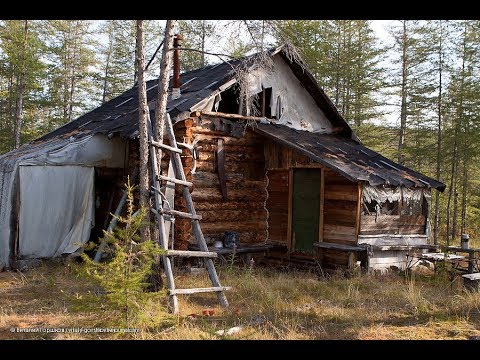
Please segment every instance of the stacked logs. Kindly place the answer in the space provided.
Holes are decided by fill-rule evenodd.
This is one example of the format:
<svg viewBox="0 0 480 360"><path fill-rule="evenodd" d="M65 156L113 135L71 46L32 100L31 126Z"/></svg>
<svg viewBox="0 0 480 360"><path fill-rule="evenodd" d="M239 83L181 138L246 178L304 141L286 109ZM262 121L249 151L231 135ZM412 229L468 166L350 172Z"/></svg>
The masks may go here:
<svg viewBox="0 0 480 360"><path fill-rule="evenodd" d="M242 138L236 138L223 132L211 130L205 125L211 123L197 118L183 121L175 125L175 133L178 141L192 143L194 139L198 139L197 146L199 157L196 163L196 172L192 175L193 161L190 151L185 148L182 160L187 180L191 181L194 185L191 192L196 212L202 216L201 227L208 244L216 240L220 240L225 232L234 231L239 233L241 243L246 244L259 243L265 241L267 237L267 212L264 207L267 196L264 168L263 141L259 136L247 131ZM185 249L194 239L191 233L191 224L189 219L177 219L175 225L175 238L176 248ZM224 140L227 199L223 199L216 167L216 154L219 138ZM175 207L181 211L187 211L181 193L181 189L177 189L175 200Z"/></svg>

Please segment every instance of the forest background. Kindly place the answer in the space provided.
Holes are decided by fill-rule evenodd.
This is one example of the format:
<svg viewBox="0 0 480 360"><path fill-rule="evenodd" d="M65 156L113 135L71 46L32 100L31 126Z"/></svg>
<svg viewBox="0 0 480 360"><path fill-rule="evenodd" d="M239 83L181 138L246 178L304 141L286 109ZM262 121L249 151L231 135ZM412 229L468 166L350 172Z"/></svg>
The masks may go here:
<svg viewBox="0 0 480 360"><path fill-rule="evenodd" d="M480 187L478 162L480 147L480 20L406 20L384 21L352 20L235 20L228 21L187 20L179 22L178 31L185 37L184 46L204 52L183 51L182 70L187 71L229 58L225 56L209 56L206 51L238 57L264 50L288 41L298 48L308 68L365 145L398 162L446 183L446 192L432 194L430 221L433 241L442 244L459 244L460 233L468 233L472 239L480 236ZM136 80L135 63L135 20L88 21L84 20L0 20L0 154L10 151L72 120L120 94L133 86ZM147 79L158 78L159 56L155 54L163 35L164 21L150 20L145 22L147 60L152 59L147 72Z"/></svg>

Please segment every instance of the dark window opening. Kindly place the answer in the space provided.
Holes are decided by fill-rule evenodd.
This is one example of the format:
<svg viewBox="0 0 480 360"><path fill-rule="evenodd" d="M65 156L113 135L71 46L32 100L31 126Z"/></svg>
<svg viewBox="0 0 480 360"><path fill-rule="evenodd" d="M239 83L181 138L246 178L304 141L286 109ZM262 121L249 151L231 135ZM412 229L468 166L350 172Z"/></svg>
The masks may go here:
<svg viewBox="0 0 480 360"><path fill-rule="evenodd" d="M267 88L263 88L262 91L257 94L253 97L253 116L260 116L268 118L272 118L271 106L272 94L272 88L271 87Z"/></svg>
<svg viewBox="0 0 480 360"><path fill-rule="evenodd" d="M217 111L220 112L232 114L239 114L239 95L240 93L238 84L236 84L221 93L221 100L218 107Z"/></svg>

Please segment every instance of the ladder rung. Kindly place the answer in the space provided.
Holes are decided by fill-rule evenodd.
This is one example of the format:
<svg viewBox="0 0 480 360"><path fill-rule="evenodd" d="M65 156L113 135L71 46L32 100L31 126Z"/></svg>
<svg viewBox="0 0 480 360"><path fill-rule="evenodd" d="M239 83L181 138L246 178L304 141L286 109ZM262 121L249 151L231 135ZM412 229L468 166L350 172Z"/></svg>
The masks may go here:
<svg viewBox="0 0 480 360"><path fill-rule="evenodd" d="M181 154L182 154L182 150L181 149L172 147L156 141L152 140L149 140L150 144L156 147L157 147L174 152Z"/></svg>
<svg viewBox="0 0 480 360"><path fill-rule="evenodd" d="M190 213L183 212L175 210L162 210L161 208L160 213L162 214L168 215L171 216L176 216L184 218L186 218L194 220L201 220L203 216L199 215L194 215ZM156 209L151 208L151 211L157 214L159 213Z"/></svg>
<svg viewBox="0 0 480 360"><path fill-rule="evenodd" d="M190 187L194 186L192 182L180 180L175 178L171 178L166 176L160 175L158 175L158 179L161 180L167 181L186 186Z"/></svg>
<svg viewBox="0 0 480 360"><path fill-rule="evenodd" d="M218 254L214 252L193 251L173 250L167 250L167 255L170 256L192 257L216 258L218 257Z"/></svg>
<svg viewBox="0 0 480 360"><path fill-rule="evenodd" d="M188 144L181 142L177 142L177 146L183 147L188 149L191 150L193 149L193 145Z"/></svg>
<svg viewBox="0 0 480 360"><path fill-rule="evenodd" d="M211 292L220 292L228 290L232 289L230 288L232 287L221 286L219 287L215 287L199 288L183 289L179 289L169 290L169 294L171 295L188 294L202 293Z"/></svg>

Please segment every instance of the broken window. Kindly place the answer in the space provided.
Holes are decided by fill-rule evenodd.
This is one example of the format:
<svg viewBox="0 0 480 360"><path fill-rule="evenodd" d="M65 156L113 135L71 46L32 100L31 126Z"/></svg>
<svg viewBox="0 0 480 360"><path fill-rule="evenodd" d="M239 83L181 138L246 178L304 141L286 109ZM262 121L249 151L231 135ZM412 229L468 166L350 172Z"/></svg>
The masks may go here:
<svg viewBox="0 0 480 360"><path fill-rule="evenodd" d="M362 215L426 215L427 213L429 196L428 190L420 189L411 189L400 187L396 187L392 188L388 187L374 186L364 185L362 193L363 202L362 209Z"/></svg>
<svg viewBox="0 0 480 360"><path fill-rule="evenodd" d="M262 91L257 94L253 96L253 103L252 101L253 109L253 116L259 116L268 118L272 118L271 104L272 100L272 87L264 88L262 86Z"/></svg>

